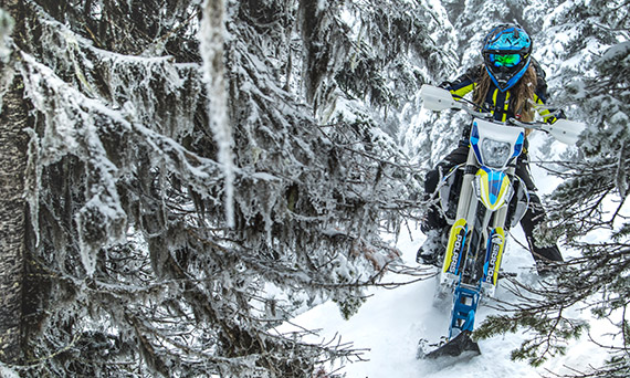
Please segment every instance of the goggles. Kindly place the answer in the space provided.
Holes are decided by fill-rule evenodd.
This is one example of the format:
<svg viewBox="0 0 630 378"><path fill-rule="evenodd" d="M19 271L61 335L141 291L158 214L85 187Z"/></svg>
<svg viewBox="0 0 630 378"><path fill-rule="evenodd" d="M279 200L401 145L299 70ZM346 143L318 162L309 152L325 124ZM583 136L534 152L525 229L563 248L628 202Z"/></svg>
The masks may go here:
<svg viewBox="0 0 630 378"><path fill-rule="evenodd" d="M509 68L514 67L520 63L521 59L521 54L489 54L488 58L492 64L496 67L504 67Z"/></svg>

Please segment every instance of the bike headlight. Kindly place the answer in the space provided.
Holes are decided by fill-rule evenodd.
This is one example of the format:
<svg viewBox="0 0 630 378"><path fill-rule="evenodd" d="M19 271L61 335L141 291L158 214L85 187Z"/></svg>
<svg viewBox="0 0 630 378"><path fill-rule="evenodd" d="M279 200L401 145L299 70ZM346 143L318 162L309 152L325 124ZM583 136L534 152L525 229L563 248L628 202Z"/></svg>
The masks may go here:
<svg viewBox="0 0 630 378"><path fill-rule="evenodd" d="M489 167L499 169L505 167L508 163L514 152L510 143L489 139L484 139L481 144L481 151L483 158L483 164Z"/></svg>

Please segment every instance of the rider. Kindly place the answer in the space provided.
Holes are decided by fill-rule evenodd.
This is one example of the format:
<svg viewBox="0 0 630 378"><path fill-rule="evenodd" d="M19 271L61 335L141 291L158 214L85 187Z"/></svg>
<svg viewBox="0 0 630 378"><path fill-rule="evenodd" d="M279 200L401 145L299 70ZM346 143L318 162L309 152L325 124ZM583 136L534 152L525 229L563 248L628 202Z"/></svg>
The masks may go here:
<svg viewBox="0 0 630 378"><path fill-rule="evenodd" d="M527 122L534 121L534 104L544 104L547 99L547 88L544 71L531 56L533 42L527 32L520 25L507 23L496 26L486 36L483 43L483 63L469 70L462 76L453 82L442 83L442 87L449 90L456 100L473 91L473 101L491 111L496 120L503 121L513 118ZM530 203L529 208L521 223L538 270L540 273L548 271L550 263L564 261L556 244L540 246L533 238L533 232L536 226L545 222L545 212L539 198L534 192L536 188L530 174L528 160L526 139L524 150L516 164L516 173L524 182L530 194ZM439 209L433 204L427 212L421 226L422 230L428 238L418 252L417 259L419 263L436 264L438 255L444 248L442 236L448 226ZM425 187L426 199L430 199L437 187L440 178L456 165L463 164L467 160L471 128L470 124L465 130L458 147L447 156L432 170L426 174ZM552 123L563 114L552 114L547 110L539 112L548 123Z"/></svg>

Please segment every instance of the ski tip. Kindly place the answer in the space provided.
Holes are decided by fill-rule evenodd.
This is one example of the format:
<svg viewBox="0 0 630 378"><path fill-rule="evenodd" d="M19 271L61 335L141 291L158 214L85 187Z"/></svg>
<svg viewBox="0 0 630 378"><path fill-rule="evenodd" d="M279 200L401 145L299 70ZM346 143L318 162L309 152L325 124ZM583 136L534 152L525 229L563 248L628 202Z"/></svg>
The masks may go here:
<svg viewBox="0 0 630 378"><path fill-rule="evenodd" d="M436 359L444 357L450 358L465 359L472 358L481 354L481 351L477 343L472 340L470 332L464 331L454 338L429 353L418 353L418 358L423 359Z"/></svg>

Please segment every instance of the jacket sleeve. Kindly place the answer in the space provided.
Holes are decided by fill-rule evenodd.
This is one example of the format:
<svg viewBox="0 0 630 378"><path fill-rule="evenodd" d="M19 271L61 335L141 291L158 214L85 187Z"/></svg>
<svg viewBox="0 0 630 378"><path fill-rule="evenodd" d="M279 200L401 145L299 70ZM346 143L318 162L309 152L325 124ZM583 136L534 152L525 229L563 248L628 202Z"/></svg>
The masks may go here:
<svg viewBox="0 0 630 378"><path fill-rule="evenodd" d="M476 66L468 70L462 75L455 80L451 82L444 82L439 86L450 91L455 99L462 98L467 94L471 92L477 84L478 79L481 66Z"/></svg>
<svg viewBox="0 0 630 378"><path fill-rule="evenodd" d="M476 86L483 68L482 64L469 69L462 75L453 81L451 82L444 82L439 86L450 91L454 99L458 100L474 90ZM459 146L468 148L471 130L471 124L464 126L462 133L462 138L460 139Z"/></svg>

